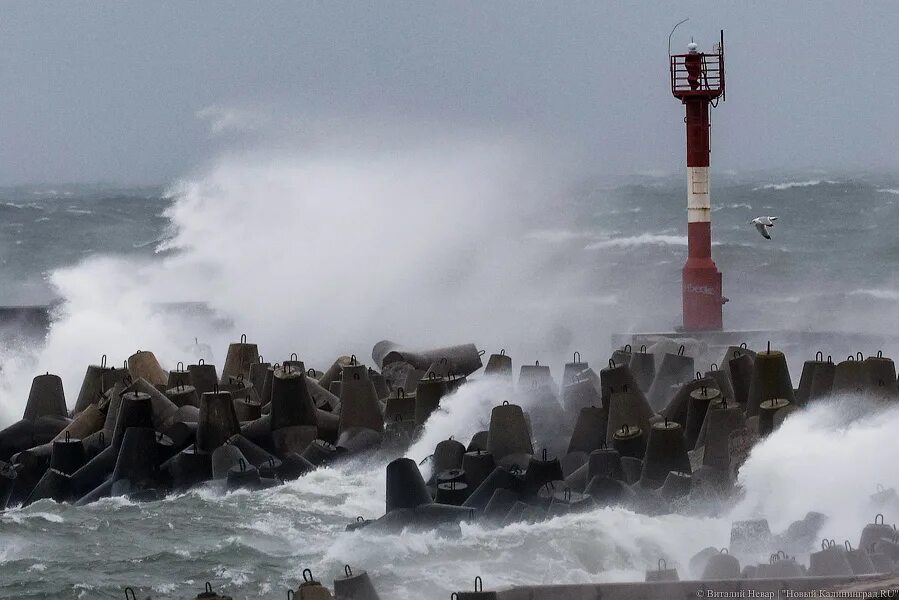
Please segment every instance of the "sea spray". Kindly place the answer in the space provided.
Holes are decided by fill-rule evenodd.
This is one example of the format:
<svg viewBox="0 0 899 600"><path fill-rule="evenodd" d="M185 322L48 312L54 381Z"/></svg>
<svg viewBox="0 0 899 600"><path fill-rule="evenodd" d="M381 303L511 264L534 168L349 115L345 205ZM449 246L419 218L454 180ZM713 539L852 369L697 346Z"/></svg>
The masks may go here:
<svg viewBox="0 0 899 600"><path fill-rule="evenodd" d="M517 395L512 387L508 382L496 377L480 377L459 387L452 393L442 399L440 408L431 415L422 434L408 450L406 455L420 462L431 453L439 442L452 436L467 445L474 433L488 429L491 411L494 406L501 404L505 401L514 402Z"/></svg>
<svg viewBox="0 0 899 600"><path fill-rule="evenodd" d="M165 367L194 360L202 348L224 349L228 341L246 332L272 360L295 352L310 365L324 365L343 352L366 356L373 343L386 335L421 344L476 339L479 344L532 355L539 350L565 356L576 342L586 352L597 337L574 334L595 318L587 311L568 311L566 303L587 289L560 249L550 250L523 235L534 224L527 219L548 198L557 198L554 168L543 159L536 169L536 151L507 137L496 139L419 132L418 136L378 139L362 128L354 139L336 135L336 141L309 147L254 149L224 155L207 168L170 187L170 232L156 261L100 256L51 273L50 281L63 300L43 347L32 353L10 351L3 357L4 421L17 418L35 370L61 374L69 397L75 398L85 366L106 354L113 365L139 349L152 349ZM187 318L160 307L169 302L203 302L212 310L210 319ZM605 342L594 349L605 352Z"/></svg>
<svg viewBox="0 0 899 600"><path fill-rule="evenodd" d="M739 472L738 483L744 495L731 514L734 519L763 517L768 519L773 531L779 531L795 520L800 519L809 511L819 511L829 518L822 533L837 540L849 539L855 545L862 527L872 521L878 509L869 501L880 485L890 487L899 481L899 464L893 459L899 451L899 437L895 434L899 421L899 406L873 406L858 398L843 397L827 401L820 401L788 417L782 426L755 447ZM898 511L888 519L899 520Z"/></svg>

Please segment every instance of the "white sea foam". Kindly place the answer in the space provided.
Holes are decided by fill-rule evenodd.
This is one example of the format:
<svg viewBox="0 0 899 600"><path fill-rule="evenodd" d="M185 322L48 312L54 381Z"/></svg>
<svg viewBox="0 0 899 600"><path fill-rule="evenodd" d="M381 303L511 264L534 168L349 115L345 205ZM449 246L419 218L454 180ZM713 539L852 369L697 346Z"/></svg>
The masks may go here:
<svg viewBox="0 0 899 600"><path fill-rule="evenodd" d="M7 521L20 524L32 520L41 520L56 524L63 523L64 519L61 515L50 512L42 511L34 512L33 509L44 505L55 504L52 500L42 500L35 503L26 509L20 508L12 508L0 514L0 522Z"/></svg>
<svg viewBox="0 0 899 600"><path fill-rule="evenodd" d="M592 250L612 248L629 248L652 245L686 246L688 242L687 236L681 236L661 234L651 234L647 233L634 236L630 236L597 241L587 244L584 249L587 250Z"/></svg>
<svg viewBox="0 0 899 600"><path fill-rule="evenodd" d="M721 210L736 209L742 209L751 210L752 206L748 204L744 203L735 203L733 204L729 204L717 205L712 207L712 212L716 212Z"/></svg>
<svg viewBox="0 0 899 600"><path fill-rule="evenodd" d="M566 229L547 229L528 232L525 237L527 238L549 243L559 243L582 239L591 235L590 233L574 231Z"/></svg>
<svg viewBox="0 0 899 600"><path fill-rule="evenodd" d="M637 214L643 212L643 208L639 206L632 207L620 208L615 209L603 210L599 210L593 213L596 216L607 216L612 215L633 214Z"/></svg>
<svg viewBox="0 0 899 600"><path fill-rule="evenodd" d="M352 562L363 565L382 586L382 595L409 600L420 598L421 585L409 586L408 581L420 581L438 597L453 590L468 589L475 576L484 576L486 590L513 586L617 580L642 580L644 571L654 568L659 557L665 557L670 565L684 569L690 556L707 544L726 545L730 526L726 520L672 516L651 517L620 509L606 508L587 513L567 515L536 524L514 524L499 528L486 527L476 523L463 523L460 536L447 537L430 532L405 531L401 534L386 534L364 530L340 535L328 550L318 568L327 572L351 556Z"/></svg>
<svg viewBox="0 0 899 600"><path fill-rule="evenodd" d="M4 202L3 205L11 208L22 209L27 208L37 210L45 210L46 207L36 203L22 203Z"/></svg>
<svg viewBox="0 0 899 600"><path fill-rule="evenodd" d="M876 190L876 191L880 193L884 193L888 194L899 195L899 189L895 188L880 188Z"/></svg>
<svg viewBox="0 0 899 600"><path fill-rule="evenodd" d="M231 568L220 565L216 570L216 575L221 578L224 579L234 586L241 586L247 583L250 579L251 574L249 569L245 569Z"/></svg>
<svg viewBox="0 0 899 600"><path fill-rule="evenodd" d="M861 289L850 292L850 295L857 296L865 296L880 300L887 300L892 301L899 300L899 290L873 288L871 289Z"/></svg>
<svg viewBox="0 0 899 600"><path fill-rule="evenodd" d="M824 184L837 184L838 182L833 180L829 180L813 179L814 180L794 181L778 183L772 183L753 188L754 191L763 190L770 190L781 191L794 188L801 188L812 187Z"/></svg>

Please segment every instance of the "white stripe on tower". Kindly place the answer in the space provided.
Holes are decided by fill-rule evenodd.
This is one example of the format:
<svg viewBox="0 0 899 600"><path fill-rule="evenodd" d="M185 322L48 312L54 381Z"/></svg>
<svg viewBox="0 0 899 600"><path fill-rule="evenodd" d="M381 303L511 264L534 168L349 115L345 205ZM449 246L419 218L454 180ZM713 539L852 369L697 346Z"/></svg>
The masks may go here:
<svg viewBox="0 0 899 600"><path fill-rule="evenodd" d="M709 166L702 167L687 167L688 177L688 223L710 223L711 219L710 208L709 177Z"/></svg>

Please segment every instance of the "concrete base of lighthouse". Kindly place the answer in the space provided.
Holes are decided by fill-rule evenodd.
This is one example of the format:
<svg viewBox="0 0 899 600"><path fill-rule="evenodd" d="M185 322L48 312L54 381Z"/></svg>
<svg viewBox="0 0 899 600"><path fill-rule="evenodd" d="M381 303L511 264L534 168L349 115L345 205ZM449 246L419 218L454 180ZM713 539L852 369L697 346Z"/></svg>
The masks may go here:
<svg viewBox="0 0 899 600"><path fill-rule="evenodd" d="M711 259L690 259L685 266L682 273L683 313L683 329L689 331L720 331L723 327L723 305L726 300L722 295L722 276Z"/></svg>

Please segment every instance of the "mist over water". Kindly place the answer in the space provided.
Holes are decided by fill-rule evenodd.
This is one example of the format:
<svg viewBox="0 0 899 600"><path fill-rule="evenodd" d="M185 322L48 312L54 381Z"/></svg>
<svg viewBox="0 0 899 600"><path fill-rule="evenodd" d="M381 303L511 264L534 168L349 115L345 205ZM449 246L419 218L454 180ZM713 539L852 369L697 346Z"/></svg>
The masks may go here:
<svg viewBox="0 0 899 600"><path fill-rule="evenodd" d="M147 224L107 229L108 246L40 264L61 304L45 344L37 348L6 348L2 357L3 423L19 419L33 375L49 370L62 376L72 406L86 366L106 354L115 365L138 349L153 350L167 369L202 356L221 365L227 344L245 333L273 363L295 352L310 366L326 368L336 355L354 353L367 363L373 343L384 338L421 346L472 341L489 352L505 348L515 362L550 364L557 379L570 352L578 350L595 365L603 365L613 331L671 330L680 311L680 268L686 253L683 176L641 176L621 185L591 183L531 142L510 137L406 130L391 136L380 130L328 136L324 125L314 140L240 146L139 205ZM708 545L727 546L731 520L764 517L776 533L812 509L827 514L826 536L856 542L860 528L873 517L868 495L897 479L897 410L864 406L844 398L793 415L754 450L740 472L741 495L710 516L674 515L651 517L616 508L499 528L464 523L458 536L343 531L356 516L377 517L384 513L384 456L352 460L273 489L219 496L205 489L143 505L114 498L81 509L45 501L1 514L0 593L23 598L118 598L124 584L153 591L153 598L174 599L208 579L248 598L295 586L306 566L327 583L347 564L370 572L383 598L445 597L482 574L489 588L517 584L639 579L661 556L684 571L690 555ZM713 186L715 258L725 275L726 319L732 327L881 331L895 321L899 254L889 223L899 223L899 182L882 176L723 175ZM491 408L505 400L528 405L529 398L483 376L461 387L432 418L407 455L422 461L439 441L453 435L463 442L488 424ZM761 213L781 216L771 242L761 239L746 222ZM25 209L65 230L54 200ZM203 302L210 311L184 312L165 306L174 302Z"/></svg>

